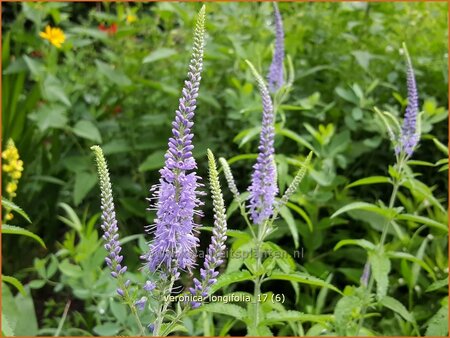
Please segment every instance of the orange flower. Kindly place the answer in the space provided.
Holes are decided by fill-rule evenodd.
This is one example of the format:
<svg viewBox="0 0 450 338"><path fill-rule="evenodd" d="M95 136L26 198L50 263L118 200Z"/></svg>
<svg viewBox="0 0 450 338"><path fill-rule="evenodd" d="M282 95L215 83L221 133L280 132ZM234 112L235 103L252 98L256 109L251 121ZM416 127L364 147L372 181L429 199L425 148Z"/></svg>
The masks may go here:
<svg viewBox="0 0 450 338"><path fill-rule="evenodd" d="M40 32L39 34L42 38L47 40L57 48L61 48L62 42L63 44L65 40L65 36L63 31L59 28L54 28L47 25L44 32Z"/></svg>

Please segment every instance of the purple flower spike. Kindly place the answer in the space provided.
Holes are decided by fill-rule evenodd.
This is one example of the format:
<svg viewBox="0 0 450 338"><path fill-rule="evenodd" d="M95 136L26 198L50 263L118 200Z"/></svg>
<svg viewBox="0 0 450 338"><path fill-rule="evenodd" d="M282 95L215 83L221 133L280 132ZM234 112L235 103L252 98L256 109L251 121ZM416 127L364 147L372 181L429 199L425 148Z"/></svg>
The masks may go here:
<svg viewBox="0 0 450 338"><path fill-rule="evenodd" d="M161 176L159 185L152 187L153 199L157 201L152 205L156 210L157 215L154 225L148 227L146 231L154 233L154 238L147 253L143 255L149 270L153 272L160 268L176 276L178 269L190 270L195 263L195 256L198 239L195 235L198 225L194 223L194 215L202 214L196 209L202 204L198 198L201 193L197 190L200 185L195 170L197 166L192 154L193 146L192 142L193 136L192 129L203 64L204 32L205 11L204 6L199 13L194 34L194 43L192 56L189 66L188 78L185 83L172 126L173 137L169 138L168 150L165 156L165 166L160 171Z"/></svg>
<svg viewBox="0 0 450 338"><path fill-rule="evenodd" d="M274 160L274 114L272 102L266 86L263 80L251 63L247 61L257 81L262 99L263 108L262 127L259 146L258 148L259 152L252 176L252 182L249 188L250 196L249 195L250 204L249 208L251 218L255 224L261 224L273 214L273 206L275 201L275 197L278 193L276 168Z"/></svg>
<svg viewBox="0 0 450 338"><path fill-rule="evenodd" d="M271 65L270 66L268 76L268 84L270 92L274 92L281 88L284 83L283 76L284 45L284 34L282 18L280 13L278 7L277 3L273 3L274 11L275 33L276 33L275 44L275 48Z"/></svg>
<svg viewBox="0 0 450 338"><path fill-rule="evenodd" d="M225 251L225 242L227 238L226 233L227 229L226 212L218 175L215 158L212 152L208 148L209 172L210 188L213 200L214 222L213 234L211 240L205 259L203 267L200 270L201 281L194 277L194 287L189 289L193 296L203 297L207 297L210 287L217 281L216 277L220 273L215 269L222 264ZM191 302L191 307L196 308L200 306L200 302L195 300Z"/></svg>
<svg viewBox="0 0 450 338"><path fill-rule="evenodd" d="M410 157L413 153L415 148L418 144L420 135L418 134L416 129L419 110L418 98L418 94L414 71L411 61L406 48L404 48L407 60L407 77L408 99L408 104L406 108L403 124L401 130L399 143L395 149L397 155L398 154L403 151Z"/></svg>
<svg viewBox="0 0 450 338"><path fill-rule="evenodd" d="M104 231L103 239L106 241L105 248L108 252L109 257L105 257L105 262L111 270L111 275L113 278L117 278L125 273L128 267L120 265L123 259L123 256L119 255L121 248L119 241L118 227L113 200L111 183L110 180L106 161L103 154L102 149L98 146L93 146L91 148L95 154L97 163L101 194L102 223L101 227ZM119 290L123 292L120 288L117 292L120 294Z"/></svg>

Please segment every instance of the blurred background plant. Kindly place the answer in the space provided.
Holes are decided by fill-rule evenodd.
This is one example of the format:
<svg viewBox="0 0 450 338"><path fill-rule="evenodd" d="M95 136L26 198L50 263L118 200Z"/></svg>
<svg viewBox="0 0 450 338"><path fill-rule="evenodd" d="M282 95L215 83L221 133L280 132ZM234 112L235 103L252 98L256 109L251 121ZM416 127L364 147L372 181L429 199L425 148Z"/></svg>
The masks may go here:
<svg viewBox="0 0 450 338"><path fill-rule="evenodd" d="M48 251L32 246L24 256L27 239L15 236L3 241L3 274L17 276L33 296L38 324L24 327L23 334L100 335L128 334L133 324L124 307L110 300L115 291L101 263L105 254L98 237L98 204L95 167L89 149L92 144L102 144L112 174L125 252L140 252L145 245L142 228L155 217L147 208L148 189L157 179L173 117L191 46L190 28L200 4L174 3L5 3L2 7L2 140L14 140L25 166L13 201L24 209L33 221L26 229L40 235L47 245ZM278 178L282 194L310 149L315 153L307 176L285 210L278 231L269 239L290 254L301 248L304 256L296 262L305 272L331 282L351 298L367 258L363 248L348 246L333 250L341 240L378 239L380 216L364 209L330 218L337 209L356 201L385 200L391 192L386 184L347 186L354 181L373 176L389 176L385 165L394 161L386 129L373 107L401 117L406 106L405 69L400 47L406 41L415 67L420 96L422 140L410 164L416 174L414 183L398 196L408 214L420 213L440 225L424 226L421 219L404 219L401 234L390 243L393 250L415 252L421 264L400 256L393 260L389 281L390 296L401 301L414 316L422 333L441 334L446 311L448 265L446 232L441 225L447 226L448 185L447 110L448 82L447 3L281 3L279 7L284 19L286 54L290 56L295 74L289 98L278 107L276 139ZM227 157L242 192L250 183L249 170L254 160L260 120L260 100L244 60L249 58L261 74L266 74L271 61L274 38L271 3L209 3L207 10L207 44L195 133L195 151L201 176L206 177L206 147L211 148L217 157ZM348 323L353 315L331 316L341 296L311 286L303 287L301 292L279 282L269 286L274 293L285 293L288 300L284 307L310 314L330 315L316 324L277 326L281 333L313 334L334 330L332 322ZM225 315L213 315L201 313L184 322L185 334L246 334L242 325ZM404 316L378 309L384 316L365 320L375 333L399 335L415 335ZM231 208L229 224L232 229L246 228ZM139 261L130 261L130 271L138 271ZM210 202L206 204L206 217L212 223ZM7 221L12 225L21 225L17 217ZM129 278L139 281L143 276L130 273ZM2 190L8 192L5 172ZM433 271L424 273L422 261Z"/></svg>

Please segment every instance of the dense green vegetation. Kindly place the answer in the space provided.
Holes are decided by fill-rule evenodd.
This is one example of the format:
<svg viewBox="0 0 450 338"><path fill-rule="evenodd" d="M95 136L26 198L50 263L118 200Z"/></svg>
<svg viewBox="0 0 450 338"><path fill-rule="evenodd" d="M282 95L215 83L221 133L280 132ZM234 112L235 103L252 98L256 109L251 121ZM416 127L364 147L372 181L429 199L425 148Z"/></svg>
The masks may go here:
<svg viewBox="0 0 450 338"><path fill-rule="evenodd" d="M311 150L313 154L306 176L277 221L277 230L267 239L295 258L286 259L291 270L321 280L315 284L288 277L264 283L261 291L268 295L284 295L285 299L263 305L266 326L251 332L239 316L247 310L245 304L212 305L193 311L175 328L180 335L317 335L324 334L365 335L447 335L448 256L448 147L448 88L447 3L354 3L279 3L285 29L286 73L292 60L293 83L290 93L277 108L275 148L279 190L284 192ZM6 3L2 4L2 148L13 138L24 166L13 205L3 202L4 209L15 216L6 222L37 234L46 244L41 246L29 236L2 236L2 274L18 278L3 284L3 313L10 327L2 326L5 335L136 335L133 319L124 305L114 298L116 286L103 262L106 254L101 237L99 193L96 170L90 146L100 144L108 161L130 280L144 282L139 256L151 238L143 234L145 225L152 224L156 212L147 210L150 187L157 182L190 56L193 22L200 3ZM206 40L204 64L194 128L194 153L204 185L208 183L207 147L217 156L227 158L241 193L247 190L256 155L261 121L261 98L246 59L265 77L272 58L274 39L272 4L268 3L208 3L206 13ZM395 206L399 208L394 217L387 208L396 176L394 151L385 124L374 108L389 112L401 122L407 104L406 69L401 43L406 43L414 66L419 94L422 140L405 168L406 180L399 190ZM221 173L221 181L229 216L227 228L249 233ZM371 300L359 280L369 256L380 271L374 271L376 283ZM220 274L225 278L250 269L249 262L230 257ZM253 291L253 284L237 279L223 283L217 294ZM60 48L40 36L47 25L60 28L66 37ZM226 245L231 254L247 244L247 237L230 234ZM203 226L213 226L212 199L205 195ZM391 223L384 248L375 252L387 218ZM209 244L210 232L201 231L201 248ZM189 274L182 274L181 286L192 283ZM2 191L7 191L8 178L4 171ZM153 315L149 312L142 317L149 323ZM363 329L357 327L365 314ZM2 227L4 234L16 231Z"/></svg>

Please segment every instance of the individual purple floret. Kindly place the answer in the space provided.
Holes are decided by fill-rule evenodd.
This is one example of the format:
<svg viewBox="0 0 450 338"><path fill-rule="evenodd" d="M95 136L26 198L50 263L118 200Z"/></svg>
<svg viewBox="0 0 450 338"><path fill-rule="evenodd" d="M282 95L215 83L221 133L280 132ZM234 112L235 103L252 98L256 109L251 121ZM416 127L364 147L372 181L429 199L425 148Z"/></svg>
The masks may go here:
<svg viewBox="0 0 450 338"><path fill-rule="evenodd" d="M274 11L274 15L275 31L276 35L275 40L275 47L273 55L272 62L269 69L268 78L268 85L270 92L276 92L284 84L283 75L284 46L284 34L282 18L280 13L278 7L277 3L273 3Z"/></svg>
<svg viewBox="0 0 450 338"><path fill-rule="evenodd" d="M276 180L276 168L274 158L274 114L272 102L268 91L261 76L257 73L253 66L249 63L257 81L261 96L263 105L262 128L260 135L260 140L258 148L259 152L252 176L252 181L251 185L248 189L250 193L249 200L249 209L251 218L255 224L260 224L270 217L273 212L273 208L278 189Z"/></svg>
<svg viewBox="0 0 450 338"><path fill-rule="evenodd" d="M409 156L412 155L414 150L418 143L419 139L419 135L416 129L417 119L419 111L418 98L418 94L414 72L411 61L407 52L405 48L407 63L407 77L408 99L408 104L406 108L405 115L403 123L401 130L399 143L395 150L397 155L398 154L403 151Z"/></svg>
<svg viewBox="0 0 450 338"><path fill-rule="evenodd" d="M369 262L365 262L367 263L364 265L363 273L360 279L360 284L366 287L367 287L369 281L371 268Z"/></svg>
<svg viewBox="0 0 450 338"><path fill-rule="evenodd" d="M156 217L154 225L148 227L147 230L154 233L154 239L150 245L148 252L142 256L147 262L148 269L153 272L160 267L177 276L178 269L190 270L195 262L195 256L198 239L195 235L197 226L194 222L194 215L201 214L196 209L201 203L198 197L199 178L196 174L196 162L192 154L193 146L192 141L193 137L192 128L202 70L204 39L204 7L199 16L195 30L193 52L189 67L188 78L185 82L175 119L172 123L172 131L173 137L169 138L168 150L165 156L165 166L160 171L161 176L159 185L152 187L153 197L157 202L152 206L156 208Z"/></svg>
<svg viewBox="0 0 450 338"><path fill-rule="evenodd" d="M101 227L104 232L102 237L106 243L104 246L108 253L108 255L105 259L106 263L111 270L111 275L113 278L117 278L125 273L128 267L122 265L123 256L120 253L122 249L119 242L118 225L113 201L112 190L109 174L106 162L101 148L97 146L93 146L91 149L95 152L100 183L101 197L101 206L102 212L101 216L102 222ZM120 296L124 296L124 290L118 288L117 292ZM128 287L129 281L125 282L125 287Z"/></svg>
<svg viewBox="0 0 450 338"><path fill-rule="evenodd" d="M135 301L134 305L135 305L138 310L142 311L146 308L145 307L147 301L147 297L143 296L145 297L141 297L139 300Z"/></svg>
<svg viewBox="0 0 450 338"><path fill-rule="evenodd" d="M226 232L227 228L226 212L222 192L220 187L219 178L214 157L211 151L208 149L210 188L213 200L214 222L213 234L211 240L206 256L205 255L204 268L200 269L201 281L194 277L194 287L190 289L191 295L204 298L208 296L210 288L217 280L217 275L220 273L215 269L223 263L223 257L226 249L225 242L227 238ZM201 303L197 300L193 300L190 305L194 308L200 307Z"/></svg>

